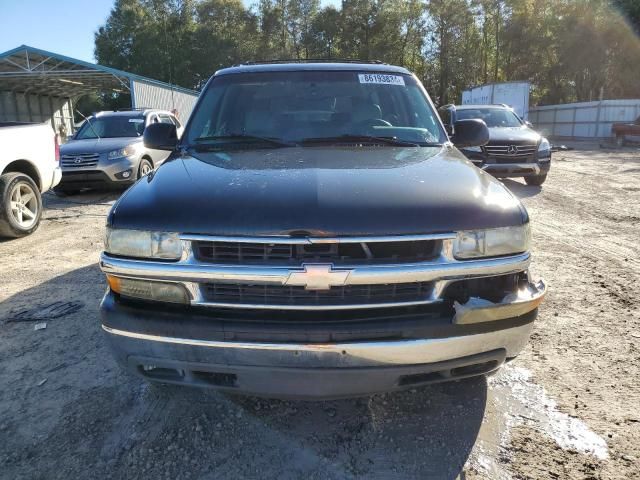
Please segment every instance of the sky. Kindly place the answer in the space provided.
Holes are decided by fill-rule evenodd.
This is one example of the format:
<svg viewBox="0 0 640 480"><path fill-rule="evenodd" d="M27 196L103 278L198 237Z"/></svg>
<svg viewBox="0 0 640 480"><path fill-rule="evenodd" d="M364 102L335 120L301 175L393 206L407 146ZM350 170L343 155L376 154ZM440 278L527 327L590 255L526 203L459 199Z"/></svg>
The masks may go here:
<svg viewBox="0 0 640 480"><path fill-rule="evenodd" d="M93 50L94 42L94 32L106 21L113 4L113 0L0 0L0 53L17 47L23 44L86 61L94 62ZM322 0L321 4L340 5L340 0ZM255 0L242 0L245 5L254 4Z"/></svg>

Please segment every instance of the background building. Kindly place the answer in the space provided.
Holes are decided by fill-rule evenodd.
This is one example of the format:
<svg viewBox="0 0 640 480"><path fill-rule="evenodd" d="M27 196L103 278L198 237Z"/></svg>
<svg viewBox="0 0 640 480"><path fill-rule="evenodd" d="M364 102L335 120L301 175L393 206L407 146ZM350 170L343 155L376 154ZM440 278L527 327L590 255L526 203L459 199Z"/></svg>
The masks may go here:
<svg viewBox="0 0 640 480"><path fill-rule="evenodd" d="M74 130L73 119L74 105L81 96L91 93L102 93L106 92L131 94L131 108L153 108L169 110L176 109L179 117L183 122L187 120L197 100L198 92L119 70L75 59L24 45L0 54L0 121L41 122L49 121L57 132L63 123L70 135Z"/></svg>

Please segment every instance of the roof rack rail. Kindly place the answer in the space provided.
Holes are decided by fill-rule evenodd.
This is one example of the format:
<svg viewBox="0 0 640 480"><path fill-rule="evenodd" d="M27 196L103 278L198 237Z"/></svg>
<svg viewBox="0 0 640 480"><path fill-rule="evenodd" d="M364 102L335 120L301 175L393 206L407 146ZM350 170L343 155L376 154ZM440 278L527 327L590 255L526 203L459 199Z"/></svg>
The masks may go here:
<svg viewBox="0 0 640 480"><path fill-rule="evenodd" d="M149 110L152 108L148 107L137 107L133 108L118 108L111 111L117 112L122 111L140 111Z"/></svg>
<svg viewBox="0 0 640 480"><path fill-rule="evenodd" d="M238 64L233 66L250 65L273 64L300 63L351 63L374 64L378 64L382 65L386 63L379 60L364 60L352 59L330 58L312 58L308 59L277 59L271 60L249 61Z"/></svg>

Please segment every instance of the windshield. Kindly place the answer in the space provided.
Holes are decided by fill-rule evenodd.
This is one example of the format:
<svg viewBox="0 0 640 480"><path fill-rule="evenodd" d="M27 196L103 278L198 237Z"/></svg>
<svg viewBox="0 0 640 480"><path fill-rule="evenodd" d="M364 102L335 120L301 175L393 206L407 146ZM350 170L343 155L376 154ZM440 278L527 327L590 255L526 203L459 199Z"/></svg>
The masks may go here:
<svg viewBox="0 0 640 480"><path fill-rule="evenodd" d="M85 122L76 135L75 140L98 138L140 137L144 131L145 125L145 120L143 116L119 116L109 116L91 117Z"/></svg>
<svg viewBox="0 0 640 480"><path fill-rule="evenodd" d="M468 109L456 110L456 120L477 119L483 120L489 128L504 127L521 127L523 124L517 115L510 110L498 108L475 108L473 109Z"/></svg>
<svg viewBox="0 0 640 480"><path fill-rule="evenodd" d="M441 144L447 139L422 88L413 76L331 71L300 72L271 72L225 75L215 78L205 92L192 118L185 138L189 145L212 144L226 146L241 144L243 148L269 146L274 147L355 141L359 143L374 142L373 137L387 139L382 145L424 145Z"/></svg>

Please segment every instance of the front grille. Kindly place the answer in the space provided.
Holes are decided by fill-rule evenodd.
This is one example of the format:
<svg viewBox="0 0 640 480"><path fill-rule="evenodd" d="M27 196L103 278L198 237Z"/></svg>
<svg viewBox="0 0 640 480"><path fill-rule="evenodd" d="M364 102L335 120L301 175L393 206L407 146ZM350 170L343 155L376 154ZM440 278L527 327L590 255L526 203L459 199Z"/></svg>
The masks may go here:
<svg viewBox="0 0 640 480"><path fill-rule="evenodd" d="M320 291L307 290L300 286L290 286L228 283L208 283L202 285L202 294L206 302L231 305L289 306L297 307L316 306L369 305L392 303L405 303L427 301L432 293L432 282L416 282L414 283L363 285L348 285Z"/></svg>
<svg viewBox="0 0 640 480"><path fill-rule="evenodd" d="M520 163L534 160L537 149L537 145L516 145L512 144L498 145L491 144L483 147L487 156L494 159L498 163Z"/></svg>
<svg viewBox="0 0 640 480"><path fill-rule="evenodd" d="M416 240L409 241L372 242L354 243L321 243L317 244L257 243L213 241L193 241L194 254L199 261L210 263L290 265L299 265L305 262L329 262L336 265L345 264L388 263L405 263L427 261L436 258L439 252L441 240Z"/></svg>
<svg viewBox="0 0 640 480"><path fill-rule="evenodd" d="M61 166L65 168L75 168L96 167L99 161L99 153L81 153L79 154L66 154L61 156Z"/></svg>

